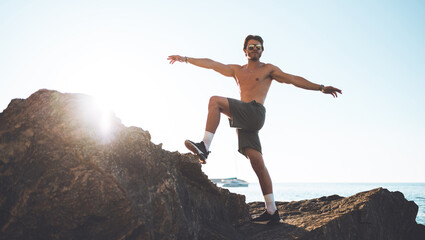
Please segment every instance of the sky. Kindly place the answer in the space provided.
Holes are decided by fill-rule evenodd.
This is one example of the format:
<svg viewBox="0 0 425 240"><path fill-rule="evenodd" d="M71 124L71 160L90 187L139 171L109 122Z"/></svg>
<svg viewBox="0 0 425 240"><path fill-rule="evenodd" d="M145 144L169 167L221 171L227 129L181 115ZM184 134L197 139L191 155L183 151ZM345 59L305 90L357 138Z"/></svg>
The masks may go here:
<svg viewBox="0 0 425 240"><path fill-rule="evenodd" d="M244 37L252 33L263 37L265 50L260 61L274 64L285 72L303 77L315 83L334 86L344 93L337 98L314 91L305 90L287 84L273 83L265 103L267 111L266 122L260 134L265 162L273 182L425 182L425 1L402 1L328 1L324 0L284 1L223 1L133 1L129 0L111 1L42 1L0 0L0 112L15 98L26 98L39 89L45 88L67 93L83 93L96 97L102 106L112 110L125 126L135 126L149 131L155 144L162 143L165 150L185 153L184 140L200 141L204 133L209 98L214 95L235 98L240 96L234 80L209 70L182 63L169 64L166 57L173 54L192 57L207 58L227 64L245 64L247 61L242 50ZM247 159L238 153L236 130L229 127L227 118L223 115L211 146L208 163L201 168L211 178L237 177L252 182L258 181Z"/></svg>

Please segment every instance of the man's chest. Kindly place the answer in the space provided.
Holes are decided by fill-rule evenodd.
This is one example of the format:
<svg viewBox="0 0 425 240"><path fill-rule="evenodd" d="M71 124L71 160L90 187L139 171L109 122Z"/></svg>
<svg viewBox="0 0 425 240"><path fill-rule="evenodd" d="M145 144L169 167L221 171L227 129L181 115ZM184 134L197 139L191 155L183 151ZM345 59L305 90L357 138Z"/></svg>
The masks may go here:
<svg viewBox="0 0 425 240"><path fill-rule="evenodd" d="M255 85L261 85L266 84L266 85L272 80L271 77L270 73L267 71L253 71L243 70L236 73L236 77L239 83L239 85L250 85L248 86Z"/></svg>

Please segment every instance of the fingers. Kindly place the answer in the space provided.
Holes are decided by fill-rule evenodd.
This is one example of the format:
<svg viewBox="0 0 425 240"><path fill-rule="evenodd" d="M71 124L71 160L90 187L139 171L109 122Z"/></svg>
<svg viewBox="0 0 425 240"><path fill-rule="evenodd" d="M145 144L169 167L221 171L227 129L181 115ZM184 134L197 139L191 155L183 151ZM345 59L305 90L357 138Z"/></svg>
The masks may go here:
<svg viewBox="0 0 425 240"><path fill-rule="evenodd" d="M342 94L342 91L340 89L332 87L332 90L335 92L339 92L337 93Z"/></svg>
<svg viewBox="0 0 425 240"><path fill-rule="evenodd" d="M331 92L330 93L334 98L337 97L338 97L338 96L337 92L339 91L334 90Z"/></svg>
<svg viewBox="0 0 425 240"><path fill-rule="evenodd" d="M171 56L170 56L166 58L168 59L166 60L170 60L170 64L173 64L175 62L173 61Z"/></svg>
<svg viewBox="0 0 425 240"><path fill-rule="evenodd" d="M331 86L327 86L329 87L325 87L324 92L324 93L329 94L331 94L334 98L337 97L338 97L338 93L341 94L342 94L342 91L339 89L335 88Z"/></svg>
<svg viewBox="0 0 425 240"><path fill-rule="evenodd" d="M182 60L180 56L176 55L170 55L172 56L168 56L167 60L170 60L170 64L173 64L177 61L182 62Z"/></svg>
<svg viewBox="0 0 425 240"><path fill-rule="evenodd" d="M337 93L342 94L342 91L340 89L334 88L333 91L334 89L333 93L334 97L338 97Z"/></svg>
<svg viewBox="0 0 425 240"><path fill-rule="evenodd" d="M334 98L339 96L337 96L337 91L336 93L335 89L331 89L330 93Z"/></svg>
<svg viewBox="0 0 425 240"><path fill-rule="evenodd" d="M340 93L338 94L342 94L342 91L341 90L337 88L333 88L334 91Z"/></svg>
<svg viewBox="0 0 425 240"><path fill-rule="evenodd" d="M170 64L174 64L177 60L176 56L170 56L166 59L169 60L170 60Z"/></svg>

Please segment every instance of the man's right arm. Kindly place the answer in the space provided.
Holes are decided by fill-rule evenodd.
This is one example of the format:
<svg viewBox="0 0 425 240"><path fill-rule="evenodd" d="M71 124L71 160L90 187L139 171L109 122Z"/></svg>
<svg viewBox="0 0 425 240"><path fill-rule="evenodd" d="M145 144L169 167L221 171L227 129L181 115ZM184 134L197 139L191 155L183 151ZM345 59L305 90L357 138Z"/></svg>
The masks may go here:
<svg viewBox="0 0 425 240"><path fill-rule="evenodd" d="M225 76L230 77L234 77L235 75L234 69L232 66L234 65L227 65L205 58L196 58L184 57L177 55L172 55L167 58L167 60L170 60L170 64L172 64L177 61L182 62L190 63L196 66L209 69L212 69L217 72Z"/></svg>

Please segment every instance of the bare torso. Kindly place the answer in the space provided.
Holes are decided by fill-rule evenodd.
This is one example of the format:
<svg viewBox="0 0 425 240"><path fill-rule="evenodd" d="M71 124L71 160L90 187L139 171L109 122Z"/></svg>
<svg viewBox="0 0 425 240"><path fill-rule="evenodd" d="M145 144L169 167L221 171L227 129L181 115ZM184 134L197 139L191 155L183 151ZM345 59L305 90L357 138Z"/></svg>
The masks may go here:
<svg viewBox="0 0 425 240"><path fill-rule="evenodd" d="M247 65L239 66L241 65L234 65L232 66L235 72L235 79L240 89L240 100L245 102L249 102L254 100L259 103L264 104L267 94L272 82L272 78L271 75L272 69L269 64L261 63L258 67L252 70L248 69Z"/></svg>

